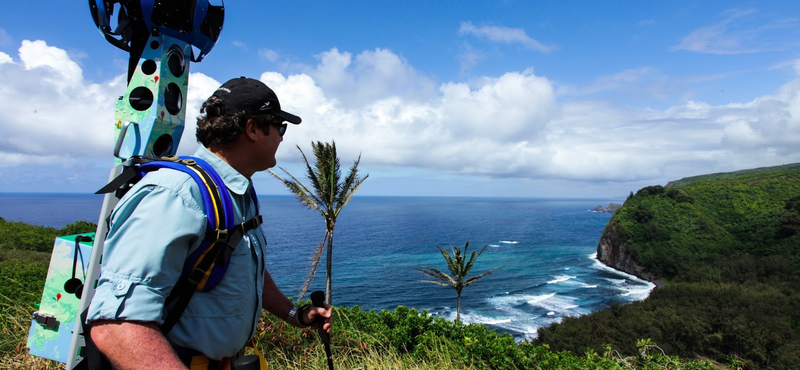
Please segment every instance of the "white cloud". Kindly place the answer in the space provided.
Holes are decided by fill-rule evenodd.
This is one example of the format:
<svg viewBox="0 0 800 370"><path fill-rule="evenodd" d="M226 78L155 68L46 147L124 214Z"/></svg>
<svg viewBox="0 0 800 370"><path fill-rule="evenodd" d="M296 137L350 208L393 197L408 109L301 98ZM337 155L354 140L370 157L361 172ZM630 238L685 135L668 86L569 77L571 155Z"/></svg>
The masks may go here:
<svg viewBox="0 0 800 370"><path fill-rule="evenodd" d="M5 46L12 45L13 41L12 39L5 30L6 29L0 28L0 46Z"/></svg>
<svg viewBox="0 0 800 370"><path fill-rule="evenodd" d="M796 41L793 36L798 26L798 18L778 18L767 15L761 15L754 9L739 10L733 9L724 13L725 19L713 25L699 28L683 38L680 44L673 46L670 50L684 50L702 53L719 54L732 54L751 53L775 50L790 50L797 47Z"/></svg>
<svg viewBox="0 0 800 370"><path fill-rule="evenodd" d="M361 154L364 171L421 170L431 173L558 181L661 182L704 173L794 162L800 162L800 80L790 81L773 94L747 102L717 105L692 100L663 110L622 108L603 101L559 101L551 81L528 70L461 82L445 82L436 86L401 57L385 49L368 50L357 55L333 49L320 55L319 64L308 73L289 75L268 71L258 77L276 91L284 109L303 117L302 125L291 125L278 154L281 165L291 165L300 159L295 144L307 149L309 141L336 141L344 164ZM124 76L99 84L84 81L82 71L63 50L36 41L22 43L19 62L0 56L0 162L5 166L37 166L67 160L93 161L111 157L114 100L124 89ZM190 76L186 126L180 152L185 155L195 149L194 126L201 104L222 82L196 72ZM637 78L634 71L617 79Z"/></svg>
<svg viewBox="0 0 800 370"><path fill-rule="evenodd" d="M664 75L658 68L648 66L625 70L609 75L596 77L594 81L583 85L567 84L558 84L556 91L558 97L579 97L583 98L613 95L624 96L624 100L631 104L655 98L662 101L666 101L670 99L675 99L678 94L684 93L680 100L691 99L691 88L699 83L721 79L743 73L739 71L704 75L687 76L683 77Z"/></svg>
<svg viewBox="0 0 800 370"><path fill-rule="evenodd" d="M488 39L492 41L510 44L519 44L527 48L545 53L548 53L556 49L556 46L546 45L530 37L523 29L494 26L485 26L477 27L470 22L462 22L458 33L464 35L471 35Z"/></svg>
<svg viewBox="0 0 800 370"><path fill-rule="evenodd" d="M201 73L191 73L189 79L189 84L187 94L185 123L184 130L178 150L178 155L189 155L193 153L199 145L196 140L196 121L203 103L222 83L208 76Z"/></svg>
<svg viewBox="0 0 800 370"><path fill-rule="evenodd" d="M317 56L319 64L308 73L326 93L348 107L364 106L374 101L393 97L400 97L414 101L423 101L436 97L436 84L429 78L416 71L404 58L386 49L377 49L364 51L354 57L351 53L341 52L334 48Z"/></svg>
<svg viewBox="0 0 800 370"><path fill-rule="evenodd" d="M279 61L280 57L279 53L273 50L269 49L260 49L259 51L259 55L263 58L271 62L275 63Z"/></svg>
<svg viewBox="0 0 800 370"><path fill-rule="evenodd" d="M241 41L237 40L233 40L232 42L231 40L231 45L242 50L246 52L249 51L249 48L247 44Z"/></svg>
<svg viewBox="0 0 800 370"><path fill-rule="evenodd" d="M48 77L49 81L55 85L60 89L66 89L82 82L82 71L78 64L72 60L64 50L54 47L50 47L43 41L35 41L23 40L22 46L19 50L19 56L26 70L37 70L53 74Z"/></svg>
<svg viewBox="0 0 800 370"><path fill-rule="evenodd" d="M477 65L478 61L484 57L481 52L476 50L468 44L465 44L462 51L459 53L458 58L461 64L461 68L460 73L463 75L467 75L474 66Z"/></svg>
<svg viewBox="0 0 800 370"><path fill-rule="evenodd" d="M641 90L642 84L650 84L659 77L655 75L655 69L651 67L639 67L641 68L630 69L608 76L602 76L596 79L593 83L584 86L566 85L560 86L558 90L559 95L586 95L595 94L599 92L625 89L629 91L634 90Z"/></svg>
<svg viewBox="0 0 800 370"><path fill-rule="evenodd" d="M96 156L105 151L109 153L113 136L113 112L114 100L120 89L124 89L123 80L117 79L101 84L94 84L84 81L81 69L62 49L49 46L44 41L30 41L24 40L19 50L19 62L0 63L0 135L0 151L7 160L6 165L13 164L37 163L41 161L55 161L60 156L69 157Z"/></svg>

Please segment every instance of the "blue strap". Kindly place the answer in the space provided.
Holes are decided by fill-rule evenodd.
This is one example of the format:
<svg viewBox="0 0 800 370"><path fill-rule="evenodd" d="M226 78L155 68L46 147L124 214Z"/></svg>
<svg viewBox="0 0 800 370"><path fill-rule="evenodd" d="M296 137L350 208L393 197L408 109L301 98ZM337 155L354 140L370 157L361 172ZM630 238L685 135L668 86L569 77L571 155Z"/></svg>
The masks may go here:
<svg viewBox="0 0 800 370"><path fill-rule="evenodd" d="M234 225L233 204L232 200L223 180L210 164L200 158L188 156L182 156L181 159L190 159L195 161L213 180L221 199L222 204L221 205L225 215L225 221L223 227L220 229L231 229Z"/></svg>
<svg viewBox="0 0 800 370"><path fill-rule="evenodd" d="M218 228L214 226L219 224L219 229L224 230L230 229L234 226L233 203L229 193L222 179L210 164L200 158L188 156L183 156L179 159L193 161L213 180L210 184L199 174L183 163L167 161L154 161L143 164L139 166L139 171L143 174L162 168L169 168L183 172L191 176L199 186L205 211L208 218L207 228L209 232L215 232ZM216 209L222 212L222 216L218 220L218 215L211 211ZM210 193L205 184L215 189L214 194ZM219 198L219 204L215 204L215 198Z"/></svg>
<svg viewBox="0 0 800 370"><path fill-rule="evenodd" d="M139 170L143 175L149 172L157 170L161 168L168 168L183 172L191 176L199 186L204 208L206 211L207 221L207 229L210 231L216 230L215 226L218 222L228 224L232 222L227 220L217 220L217 215L210 210L215 209L213 196L204 185L207 182L198 173L188 168L186 164L166 161L154 161L140 165ZM227 204L230 205L230 195L226 192L218 192L226 195L219 194L222 200L227 196ZM221 207L225 207L225 201L222 201ZM220 228L227 228L225 224ZM215 184L209 184L212 186L218 186ZM226 214L224 218L228 218ZM214 178L213 174L211 177Z"/></svg>

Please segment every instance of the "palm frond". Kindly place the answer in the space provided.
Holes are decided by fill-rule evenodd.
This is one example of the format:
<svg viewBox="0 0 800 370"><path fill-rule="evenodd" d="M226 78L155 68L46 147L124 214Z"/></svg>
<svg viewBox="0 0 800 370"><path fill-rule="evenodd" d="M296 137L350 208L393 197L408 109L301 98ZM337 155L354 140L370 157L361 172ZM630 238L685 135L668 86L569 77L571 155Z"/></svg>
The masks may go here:
<svg viewBox="0 0 800 370"><path fill-rule="evenodd" d="M312 255L311 258L312 263L309 274L300 292L299 291L298 301L304 297L310 286L320 262L322 254L324 250L324 245L325 241L329 236L327 229L322 242L318 243L317 248Z"/></svg>
<svg viewBox="0 0 800 370"><path fill-rule="evenodd" d="M457 282L450 276L443 272L437 269L428 266L424 266L421 268L414 268L414 269L435 279L441 282L444 282L454 286Z"/></svg>
<svg viewBox="0 0 800 370"><path fill-rule="evenodd" d="M303 205L311 209L318 211L324 215L327 210L320 206L321 202L312 191L283 167L279 167L282 171L288 175L292 180L287 180L282 178L277 174L271 170L268 171L279 180L283 182L286 187L290 190Z"/></svg>
<svg viewBox="0 0 800 370"><path fill-rule="evenodd" d="M426 282L453 288L458 293L458 300L456 320L459 320L460 312L461 293L463 288L473 284L482 278L491 274L498 269L504 266L498 266L477 276L466 278L474 265L478 257L485 251L487 246L485 246L479 251L472 251L469 255L469 260L466 259L468 253L469 241L467 241L463 248L455 247L451 246L451 252L442 248L438 245L435 245L445 260L448 268L452 274L452 276L432 267L424 266L421 268L412 268L436 280L421 280L421 282Z"/></svg>
<svg viewBox="0 0 800 370"><path fill-rule="evenodd" d="M428 280L419 280L419 282L430 283L446 287L451 287L451 284L446 283L444 282Z"/></svg>
<svg viewBox="0 0 800 370"><path fill-rule="evenodd" d="M336 210L336 216L338 216L339 212L343 209L345 205L349 203L354 194L365 180L367 179L368 175L362 178L349 190L344 198L337 201Z"/></svg>
<svg viewBox="0 0 800 370"><path fill-rule="evenodd" d="M453 252L452 256L448 251L441 248L437 245L440 251L444 258L450 272L455 276L455 280L459 280L464 277L463 266L463 260L462 255L460 249L455 247L451 247Z"/></svg>
<svg viewBox="0 0 800 370"><path fill-rule="evenodd" d="M341 186L341 191L336 201L336 202L342 206L336 208L343 207L350 199L354 193L363 182L369 175L367 175L362 178L358 178L358 166L360 162L361 157L360 153L358 157L354 162L353 166L350 168L349 172Z"/></svg>
<svg viewBox="0 0 800 370"><path fill-rule="evenodd" d="M483 274L472 277L471 277L464 282L464 286L467 286L472 284L482 278L491 274L496 270L500 268L505 266L506 265L501 265L483 273Z"/></svg>
<svg viewBox="0 0 800 370"><path fill-rule="evenodd" d="M311 182L311 187L318 191L322 188L319 177L318 173L312 167L307 158L305 154L302 150L298 144L297 148L300 152L306 167L306 173L307 177ZM319 198L322 194L318 192L316 194L320 202L318 203L323 203ZM313 142L312 145L313 148Z"/></svg>
<svg viewBox="0 0 800 370"><path fill-rule="evenodd" d="M316 159L315 166L315 173L318 179L319 185L318 191L324 203L332 209L334 205L338 190L340 174L340 169L339 160L336 153L335 144L317 142L312 144L312 148Z"/></svg>

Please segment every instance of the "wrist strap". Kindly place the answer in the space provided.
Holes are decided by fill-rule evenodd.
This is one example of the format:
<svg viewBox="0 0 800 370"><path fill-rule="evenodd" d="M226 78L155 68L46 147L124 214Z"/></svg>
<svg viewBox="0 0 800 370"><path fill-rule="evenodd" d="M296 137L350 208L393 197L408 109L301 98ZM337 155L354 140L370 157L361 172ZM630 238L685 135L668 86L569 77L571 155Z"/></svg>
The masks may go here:
<svg viewBox="0 0 800 370"><path fill-rule="evenodd" d="M304 321L304 316L305 310L308 306L307 305L302 307L299 310L299 315L297 316L298 320L299 323L303 326L307 327L313 324L313 321L308 323Z"/></svg>
<svg viewBox="0 0 800 370"><path fill-rule="evenodd" d="M287 315L286 321L290 323L295 317L297 313L298 309L298 307L297 306L293 306L290 310Z"/></svg>

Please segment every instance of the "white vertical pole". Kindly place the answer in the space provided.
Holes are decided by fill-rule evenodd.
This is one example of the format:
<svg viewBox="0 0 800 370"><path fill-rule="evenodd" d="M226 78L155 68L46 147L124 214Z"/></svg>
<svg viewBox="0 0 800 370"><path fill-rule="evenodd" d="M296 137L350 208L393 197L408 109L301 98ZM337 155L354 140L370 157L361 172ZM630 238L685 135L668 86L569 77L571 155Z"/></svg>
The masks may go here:
<svg viewBox="0 0 800 370"><path fill-rule="evenodd" d="M105 237L108 231L107 218L118 202L115 192L105 193L105 195L100 214L94 239L92 252L82 293L69 350L68 359L66 365L67 370L73 369L84 357L79 355L81 348L85 347L84 330L83 331L84 324L81 320L81 315L88 307L94 295L97 281L101 271L101 264ZM122 171L122 164L113 167L109 177L109 182L116 178Z"/></svg>

